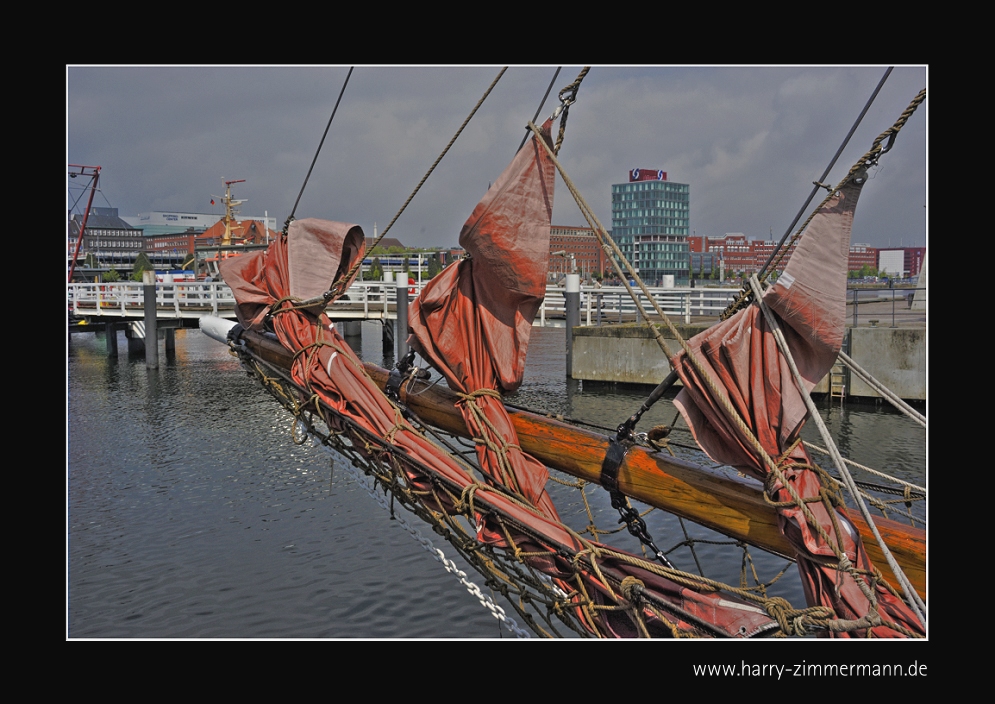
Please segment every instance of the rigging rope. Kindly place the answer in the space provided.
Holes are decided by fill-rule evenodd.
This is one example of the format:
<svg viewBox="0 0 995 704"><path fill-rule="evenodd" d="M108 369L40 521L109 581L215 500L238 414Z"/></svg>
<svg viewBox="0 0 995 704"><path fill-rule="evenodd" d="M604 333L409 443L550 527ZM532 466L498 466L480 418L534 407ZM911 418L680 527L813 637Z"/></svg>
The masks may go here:
<svg viewBox="0 0 995 704"><path fill-rule="evenodd" d="M619 250L577 190L554 155L550 156L592 228L596 222L595 233L600 243L607 242L619 258L625 265L643 292L654 306L671 333L685 352L686 357L712 395L724 408L728 417L751 447L767 469L769 476L778 481L786 490L807 521L833 549L840 569L848 572L873 609L875 617L880 621L877 611L877 598L857 569L831 539L800 497L792 484L785 479L778 464L764 449L752 431L726 397L719 392L719 387L659 305L646 289L645 285ZM871 149L858 160L840 183L813 212L796 237L800 235L819 209L851 178L866 178L866 169L877 163L880 155L891 149L898 132L925 97L925 88L913 100L893 126L881 134L873 143ZM651 324L654 336L673 367L670 351L656 326ZM623 283L641 312L642 308L632 289L622 276ZM912 602L911 606L925 627L925 620ZM907 583L903 573L899 578L904 590ZM530 122L530 128L538 135L538 129ZM887 136L889 140L886 147L880 146ZM621 274L619 264L613 260L616 270ZM911 589L915 600L919 596ZM889 624L893 629L898 624Z"/></svg>
<svg viewBox="0 0 995 704"><path fill-rule="evenodd" d="M373 242L369 249L372 251L379 243L404 211L455 142L506 71L508 67L503 67L474 107L445 148L428 170L388 225ZM347 274L333 284L329 291L333 297L338 288L351 280L362 263L360 258L350 269Z"/></svg>
<svg viewBox="0 0 995 704"><path fill-rule="evenodd" d="M350 78L353 71L354 67L350 67L349 71L346 77L337 100L323 134L316 152L301 189L296 200L291 213L288 217L283 228L283 233L286 234L290 223L293 221L296 210L317 160L331 124Z"/></svg>
<svg viewBox="0 0 995 704"><path fill-rule="evenodd" d="M840 351L838 358L862 380L881 394L887 400L901 412L919 423L922 427L926 428L926 418L861 367L845 353Z"/></svg>
<svg viewBox="0 0 995 704"><path fill-rule="evenodd" d="M533 123L537 120L540 113L562 68L563 67L558 67L555 72L538 107L532 119ZM521 150L529 136L530 132L527 128L516 153Z"/></svg>
<svg viewBox="0 0 995 704"><path fill-rule="evenodd" d="M240 355L272 394L323 443L334 448L391 494L404 507L429 524L487 579L487 585L503 594L538 635L552 635L535 619L539 617L551 628L554 617L583 635L614 635L592 621L600 612L626 613L644 636L650 615L676 637L696 637L689 623L711 635L728 635L679 606L643 592L638 580L607 581L602 566L620 562L631 564L695 590L706 592L720 590L752 602L775 619L781 631L772 635L803 635L817 629L839 632L870 627L868 619L852 620L838 619L825 607L794 609L784 598L768 595L766 590L785 574L786 567L765 584L760 582L753 567L754 587L746 586L746 566L754 566L743 542L730 543L745 549L739 587L663 566L605 546L592 544L564 523L560 525L585 546L579 553L556 552L580 571L600 581L605 587L619 589L622 600L601 604L593 602L583 581L576 577L576 589L566 593L529 565L529 559L549 554L524 550L506 528L514 526L517 534L523 527L507 513L499 521L509 545L507 550L496 550L478 544L472 525L481 507L474 505L474 491L486 489L478 483L455 488L436 474L423 491L410 483L399 465L427 470L418 460L391 446L384 438L371 436L323 404L317 396L299 398L293 389L300 389L286 373L250 356L245 346L235 345L233 351ZM691 543L722 544L713 540L687 539L666 552ZM318 432L312 423L318 417L328 426L327 434ZM454 515L438 510L443 504L453 505ZM470 521L470 533L458 520ZM568 484L583 489L585 481ZM591 509L582 490L590 521ZM602 535L614 532L597 529Z"/></svg>
<svg viewBox="0 0 995 704"><path fill-rule="evenodd" d="M558 96L561 103L562 110L562 114L558 136L553 152L554 154L558 155L564 138L566 125L570 106L576 101L577 92L581 83L590 70L589 66L583 68L574 81L559 92Z"/></svg>
<svg viewBox="0 0 995 704"><path fill-rule="evenodd" d="M531 634L520 627L514 618L507 615L504 609L489 596L483 593L479 586L467 578L467 574L461 569L417 529L410 524L402 515L395 513L385 497L375 491L368 477L349 464L341 464L354 480L383 508L391 513L391 518L396 521L428 552L451 574L455 575L468 592L479 600L482 606L486 609L511 632L519 638L531 638ZM322 448L332 458L333 464L338 453L330 447L320 442L318 438L312 434L313 444Z"/></svg>
<svg viewBox="0 0 995 704"><path fill-rule="evenodd" d="M777 318L763 299L758 279L754 273L749 282L754 294L754 299L759 306L772 330L781 353L788 364L797 387L801 394L811 418L816 425L828 448L838 471L880 547L888 564L901 585L907 601L922 624L926 625L925 606L894 557L880 533L832 439L805 386L783 334ZM858 584L864 581L859 579Z"/></svg>
<svg viewBox="0 0 995 704"><path fill-rule="evenodd" d="M813 190L761 270L761 281L765 280L789 251L791 246L801 235L814 215L814 210L804 224L797 230L790 245L784 247L785 240L819 188L828 188L823 183L875 98L889 75L893 67L889 67L877 86L821 178L814 185ZM913 101L892 128L883 133L872 145L872 149L865 158L874 151L876 158L890 149L898 132L925 97L924 88ZM749 286L745 285L739 296L723 313L721 319L726 319L745 303L750 294ZM884 136L890 135L888 146L875 152ZM850 175L858 167L851 167ZM829 196L833 194L833 189L829 189ZM873 165L869 161L867 166Z"/></svg>

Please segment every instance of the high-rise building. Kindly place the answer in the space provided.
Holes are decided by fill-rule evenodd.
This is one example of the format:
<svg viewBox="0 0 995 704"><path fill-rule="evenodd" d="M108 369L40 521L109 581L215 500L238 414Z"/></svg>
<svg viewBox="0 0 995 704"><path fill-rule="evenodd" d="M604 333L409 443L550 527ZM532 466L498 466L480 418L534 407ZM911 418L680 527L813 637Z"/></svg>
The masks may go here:
<svg viewBox="0 0 995 704"><path fill-rule="evenodd" d="M673 275L675 285L688 285L690 260L688 241L690 230L689 208L690 204L689 185L667 180L667 173L661 170L645 169L634 169L629 172L629 182L612 185L612 234L626 258L631 262L647 285L660 285L665 275Z"/></svg>

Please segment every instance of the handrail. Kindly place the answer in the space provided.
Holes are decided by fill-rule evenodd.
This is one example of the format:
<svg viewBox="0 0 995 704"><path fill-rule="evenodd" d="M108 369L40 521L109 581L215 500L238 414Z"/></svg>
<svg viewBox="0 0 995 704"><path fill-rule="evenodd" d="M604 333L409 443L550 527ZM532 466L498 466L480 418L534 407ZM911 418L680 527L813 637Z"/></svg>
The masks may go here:
<svg viewBox="0 0 995 704"><path fill-rule="evenodd" d="M155 288L160 317L191 318L206 314L232 314L235 301L229 287L222 282L159 282ZM67 296L70 308L76 315L111 317L143 317L143 284L134 282L68 284ZM676 287L648 289L667 314L690 324L694 318L716 318L739 291L735 288L698 288ZM342 298L329 306L328 310L332 317L378 319L393 319L398 284L394 282L363 281L353 283ZM622 286L581 286L581 319L585 325L597 325L638 320L639 311ZM545 298L537 314L536 323L544 326L549 318L565 319L565 287L548 284ZM413 297L427 282L401 285L409 288L409 296Z"/></svg>

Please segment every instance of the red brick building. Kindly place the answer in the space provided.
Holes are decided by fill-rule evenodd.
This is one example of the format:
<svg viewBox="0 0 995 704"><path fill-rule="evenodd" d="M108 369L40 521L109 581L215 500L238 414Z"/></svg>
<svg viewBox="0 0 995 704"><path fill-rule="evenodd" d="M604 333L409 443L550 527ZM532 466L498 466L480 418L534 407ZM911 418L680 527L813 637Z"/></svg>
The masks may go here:
<svg viewBox="0 0 995 704"><path fill-rule="evenodd" d="M550 232L550 254L549 269L550 275L556 277L575 272L585 278L592 275L601 275L608 264L605 253L598 243L593 231L589 228L552 226ZM573 270L570 262L572 254L577 269ZM553 252L562 252L566 254L553 256Z"/></svg>
<svg viewBox="0 0 995 704"><path fill-rule="evenodd" d="M777 243L773 241L751 240L743 233L727 233L723 238L717 238L690 236L688 240L691 253L709 253L723 260L725 271L743 272L747 275L760 271L776 248ZM791 247L785 256L781 259L776 268L782 271L795 247Z"/></svg>
<svg viewBox="0 0 995 704"><path fill-rule="evenodd" d="M868 266L872 269L877 270L878 266L878 250L866 244L860 243L852 243L849 250L848 267L848 271L860 271L864 266Z"/></svg>

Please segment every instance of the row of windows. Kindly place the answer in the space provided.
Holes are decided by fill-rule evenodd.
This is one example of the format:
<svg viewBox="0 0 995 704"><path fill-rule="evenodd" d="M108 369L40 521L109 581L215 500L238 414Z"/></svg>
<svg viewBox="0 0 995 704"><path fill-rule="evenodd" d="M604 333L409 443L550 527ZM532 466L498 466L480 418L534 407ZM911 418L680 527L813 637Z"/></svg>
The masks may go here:
<svg viewBox="0 0 995 704"><path fill-rule="evenodd" d="M685 209L689 209L689 203L687 198L679 195L669 194L615 194L612 198L613 207L635 207L631 204L644 204L659 207L669 207Z"/></svg>
<svg viewBox="0 0 995 704"><path fill-rule="evenodd" d="M669 208L649 208L635 207L640 204L632 204L634 207L619 208L613 208L613 221L627 217L657 216L666 217L688 217L690 212L686 209L682 210Z"/></svg>
<svg viewBox="0 0 995 704"><path fill-rule="evenodd" d="M142 242L134 240L93 240L87 239L86 244L87 248L92 248L97 247L101 248L122 249L142 249Z"/></svg>
<svg viewBox="0 0 995 704"><path fill-rule="evenodd" d="M675 235L686 235L687 227L671 227L649 226L644 227L617 228L618 238L619 242L623 238L628 237L630 238L635 235L664 234Z"/></svg>
<svg viewBox="0 0 995 704"><path fill-rule="evenodd" d="M620 184L613 184L612 189L612 193L629 193L653 191L664 193L678 193L685 194L689 193L689 184L682 184L674 182L654 181L645 181L641 182Z"/></svg>

